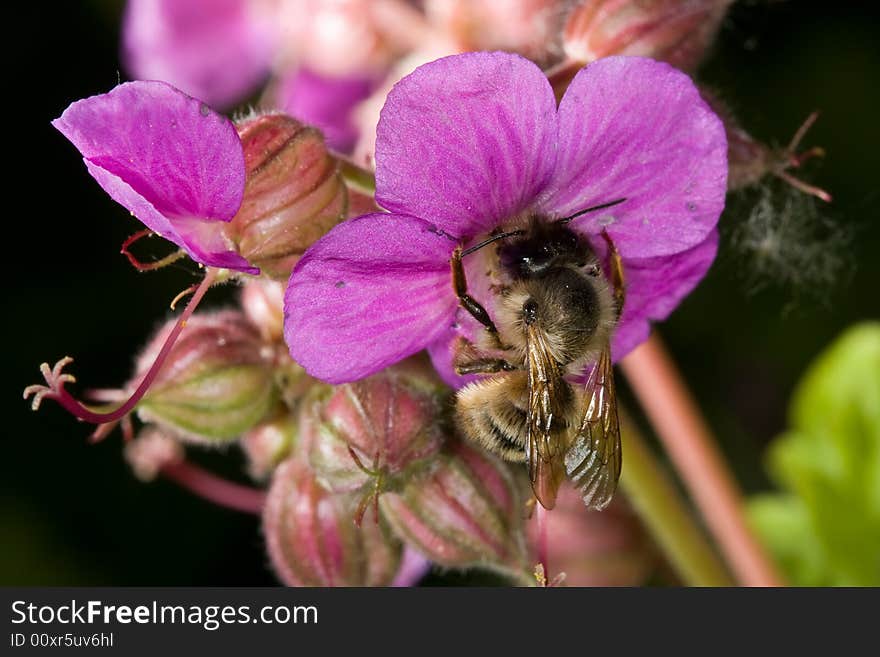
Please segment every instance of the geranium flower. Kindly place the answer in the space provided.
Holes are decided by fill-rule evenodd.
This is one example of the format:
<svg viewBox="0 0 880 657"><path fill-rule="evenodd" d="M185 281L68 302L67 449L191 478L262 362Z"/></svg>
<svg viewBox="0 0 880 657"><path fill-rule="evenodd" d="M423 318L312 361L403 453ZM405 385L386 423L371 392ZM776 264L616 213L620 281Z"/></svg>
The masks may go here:
<svg viewBox="0 0 880 657"><path fill-rule="evenodd" d="M71 104L52 124L73 143L83 156L88 171L111 197L126 208L150 229L180 247L194 260L205 265L258 274L259 270L239 255L223 230L223 225L234 217L242 202L245 185L245 162L241 142L232 123L201 102L162 82L132 82L119 85L108 93L91 97Z"/></svg>
<svg viewBox="0 0 880 657"><path fill-rule="evenodd" d="M269 5L249 0L128 0L122 26L123 42L122 54L126 67L136 78L164 80L214 106L225 108L238 102L255 88L268 76L279 38L276 14Z"/></svg>
<svg viewBox="0 0 880 657"><path fill-rule="evenodd" d="M335 383L360 379L426 347L442 375L455 386L463 383L451 370L451 343L457 334L473 339L480 326L460 307L451 285L449 259L456 245L469 246L525 211L563 218L595 205L627 199L603 212L585 214L568 224L587 238L599 255L605 254L600 233L605 229L620 251L628 279L627 300L611 349L618 360L648 335L650 321L665 318L702 277L713 260L717 243L716 224L724 203L726 180L726 142L722 123L703 102L689 77L666 64L642 58L616 57L597 61L578 73L558 106L545 75L531 61L506 53L470 53L441 59L423 66L397 84L389 95L376 132L376 201L389 212L361 216L337 226L308 250L292 273L285 300L285 335L292 357L314 376ZM465 258L470 293L493 315L494 296L482 257Z"/></svg>

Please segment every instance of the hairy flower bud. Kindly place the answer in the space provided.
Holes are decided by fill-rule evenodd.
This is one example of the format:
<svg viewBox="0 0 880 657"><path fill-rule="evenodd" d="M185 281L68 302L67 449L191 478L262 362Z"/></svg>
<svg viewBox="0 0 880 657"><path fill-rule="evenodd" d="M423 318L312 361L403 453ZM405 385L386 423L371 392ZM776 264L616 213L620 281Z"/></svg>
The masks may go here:
<svg viewBox="0 0 880 657"><path fill-rule="evenodd" d="M727 105L710 90L701 87L700 94L724 124L728 147L728 190L733 191L753 186L768 175L776 176L799 191L827 202L831 201L831 195L823 189L806 183L793 175L790 170L796 169L811 158L824 156L824 148L814 147L798 152L801 142L812 125L818 119L818 113L812 113L797 130L788 145L782 148L772 148L754 138L743 128Z"/></svg>
<svg viewBox="0 0 880 657"><path fill-rule="evenodd" d="M249 475L256 480L263 480L269 477L277 465L288 456L296 444L298 432L298 424L296 414L282 413L275 417L262 422L244 433L241 438L240 445L247 458Z"/></svg>
<svg viewBox="0 0 880 657"><path fill-rule="evenodd" d="M644 56L665 61L681 69L690 71L696 68L711 44L732 0L584 0L571 11L564 29L563 48L566 55L574 61L586 63L611 55L627 55Z"/></svg>
<svg viewBox="0 0 880 657"><path fill-rule="evenodd" d="M768 174L773 164L773 153L769 147L753 138L739 123L725 102L708 89L701 88L700 92L702 97L723 121L728 145L728 189L732 191L752 185Z"/></svg>
<svg viewBox="0 0 880 657"><path fill-rule="evenodd" d="M304 462L290 458L275 469L263 516L263 525L270 559L274 569L283 583L293 586L380 586L390 584L398 569L402 545L391 534L383 523L365 522L358 528L352 520L358 502L353 495L332 494L320 485Z"/></svg>
<svg viewBox="0 0 880 657"><path fill-rule="evenodd" d="M383 3L372 0L283 0L277 20L282 30L280 61L282 68L300 63L324 75L345 76L355 73L384 70L397 52L398 46L384 28L377 12L383 9ZM393 14L409 14L407 3L398 3L389 10Z"/></svg>
<svg viewBox="0 0 880 657"><path fill-rule="evenodd" d="M193 316L188 322L149 390L138 406L138 415L145 421L153 422L181 437L203 442L214 443L236 438L263 418L270 409L276 397L271 361L256 329L239 311L223 311L217 313ZM138 361L132 386L136 384L151 364L173 326L170 321L159 331Z"/></svg>
<svg viewBox="0 0 880 657"><path fill-rule="evenodd" d="M564 0L425 0L425 11L430 22L444 31L460 51L501 50L519 53L541 64L547 64L558 52L558 36L564 16Z"/></svg>
<svg viewBox="0 0 880 657"><path fill-rule="evenodd" d="M447 567L480 566L504 572L521 572L529 568L524 535L524 492L527 485L515 476L508 465L488 454L461 442L455 442L434 461L429 472L408 482L400 492L388 492L380 498L380 509L396 533L430 560Z"/></svg>
<svg viewBox="0 0 880 657"><path fill-rule="evenodd" d="M320 479L334 491L354 491L369 485L378 493L389 487L399 487L401 474L421 466L438 452L445 439L446 431L441 418L447 389L441 384L428 363L422 359L411 359L366 379L328 389L328 393L303 411L302 429L309 459Z"/></svg>
<svg viewBox="0 0 880 657"><path fill-rule="evenodd" d="M152 481L163 467L178 463L184 459L184 451L182 446L179 442L156 427L147 425L138 435L135 439L126 443L124 449L124 456L139 480L147 482Z"/></svg>
<svg viewBox="0 0 880 657"><path fill-rule="evenodd" d="M637 519L619 494L615 498L609 507L601 512L588 510L576 490L566 483L560 488L556 507L546 515L546 543L548 547L551 575L565 573L563 584L571 586L636 586L644 583L657 563L657 556L650 541ZM529 538L533 545L539 542L537 521L529 524Z"/></svg>
<svg viewBox="0 0 880 657"><path fill-rule="evenodd" d="M241 306L246 316L258 329L264 341L269 342L279 342L283 340L283 305L284 287L281 283L263 278L246 280L243 284L240 299Z"/></svg>
<svg viewBox="0 0 880 657"><path fill-rule="evenodd" d="M227 234L236 245L239 253L268 277L286 282L293 267L303 252L315 241L346 216L347 192L339 172L338 162L328 151L319 131L282 114L267 114L241 121L237 127L244 151L247 175L243 202L238 212L226 228Z"/></svg>

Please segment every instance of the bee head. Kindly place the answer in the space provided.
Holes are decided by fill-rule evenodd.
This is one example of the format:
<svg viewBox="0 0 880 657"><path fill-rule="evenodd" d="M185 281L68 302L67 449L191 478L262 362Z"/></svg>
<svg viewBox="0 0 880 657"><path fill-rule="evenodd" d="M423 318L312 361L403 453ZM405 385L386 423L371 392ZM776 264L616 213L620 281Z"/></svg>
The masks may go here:
<svg viewBox="0 0 880 657"><path fill-rule="evenodd" d="M530 278L539 277L555 267L571 264L575 264L584 259L584 250L589 248L583 240L573 231L561 223L535 220L523 236L502 245L499 249L499 258L501 266L515 278Z"/></svg>
<svg viewBox="0 0 880 657"><path fill-rule="evenodd" d="M495 242L517 238L511 241L504 241L498 250L501 267L516 279L539 277L556 267L563 266L590 267L590 274L595 276L599 269L595 261L595 256L587 241L567 226L570 222L581 215L615 206L625 202L627 198L621 198L613 201L589 207L579 211L572 215L554 221L540 215L532 215L527 229L518 229L493 235L474 246L469 247L461 252L462 257L481 249Z"/></svg>

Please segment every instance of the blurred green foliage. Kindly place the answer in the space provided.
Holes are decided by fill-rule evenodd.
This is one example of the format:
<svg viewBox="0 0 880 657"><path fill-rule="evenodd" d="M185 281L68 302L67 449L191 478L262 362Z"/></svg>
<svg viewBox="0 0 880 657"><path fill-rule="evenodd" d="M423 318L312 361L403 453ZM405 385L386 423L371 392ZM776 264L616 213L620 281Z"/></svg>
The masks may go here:
<svg viewBox="0 0 880 657"><path fill-rule="evenodd" d="M749 511L754 525L781 563L792 583L800 585L880 586L880 322L859 324L850 329L819 357L799 384L790 408L790 429L775 440L769 450L767 466L773 478L787 493L757 495L751 500Z"/></svg>

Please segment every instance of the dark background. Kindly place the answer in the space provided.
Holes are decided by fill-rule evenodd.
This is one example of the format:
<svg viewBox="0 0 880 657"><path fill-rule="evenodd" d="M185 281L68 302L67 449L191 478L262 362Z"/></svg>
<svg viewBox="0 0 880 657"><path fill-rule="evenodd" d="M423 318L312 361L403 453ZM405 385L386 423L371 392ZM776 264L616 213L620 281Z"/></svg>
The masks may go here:
<svg viewBox="0 0 880 657"><path fill-rule="evenodd" d="M76 99L107 91L119 81L118 24L121 3L95 0L56 3L8 12L6 115L4 123L10 180L6 181L5 361L0 398L4 426L0 466L0 584L129 585L256 585L276 582L268 568L257 518L216 508L162 481L147 486L135 480L122 460L118 434L96 447L85 444L89 431L50 402L36 415L20 397L23 387L38 380L38 363L75 355L74 371L85 386L117 386L127 377L132 356L162 318L170 298L193 281L192 270L182 267L138 275L119 254L119 244L140 226L93 182L73 147L48 124ZM660 330L694 390L741 483L749 493L770 487L759 460L766 444L785 427L786 402L805 367L844 328L857 321L880 316L880 216L876 179L880 170L878 11L874 2L742 2L734 8L700 77L720 90L752 133L768 142L785 143L810 110L823 112L805 144L825 146L829 156L808 166L804 176L834 193L834 205L823 208L827 235L852 234L853 240L836 254L846 265L833 284L783 285L764 276L759 292L750 278L756 262L730 246L750 201L739 197L722 218L722 253L706 280ZM212 464L237 476L242 461L234 451L209 456ZM461 581L434 575L435 584ZM211 294L215 304L224 294Z"/></svg>

